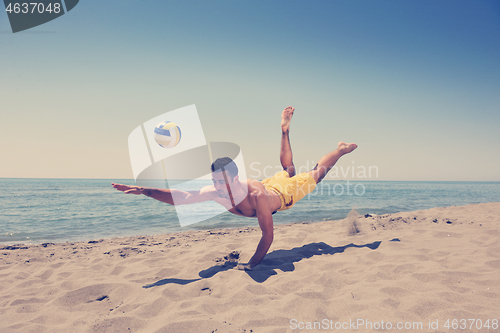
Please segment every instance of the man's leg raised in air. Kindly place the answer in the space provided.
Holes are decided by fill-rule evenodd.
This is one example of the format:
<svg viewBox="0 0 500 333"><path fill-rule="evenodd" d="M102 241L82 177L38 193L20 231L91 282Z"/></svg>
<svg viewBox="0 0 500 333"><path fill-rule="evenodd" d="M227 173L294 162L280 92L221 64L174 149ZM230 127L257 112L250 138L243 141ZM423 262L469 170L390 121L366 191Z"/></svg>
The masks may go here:
<svg viewBox="0 0 500 333"><path fill-rule="evenodd" d="M289 138L289 130L291 119L293 115L294 108L290 106L285 108L282 114L282 119L281 123L282 133L280 153L280 161L283 168L292 178L295 174L295 168L293 162L293 158Z"/></svg>
<svg viewBox="0 0 500 333"><path fill-rule="evenodd" d="M329 153L321 158L317 164L314 169L308 172L315 180L317 184L324 178L329 171L335 164L339 158L346 154L351 152L358 147L356 144L352 143L339 142L337 149Z"/></svg>

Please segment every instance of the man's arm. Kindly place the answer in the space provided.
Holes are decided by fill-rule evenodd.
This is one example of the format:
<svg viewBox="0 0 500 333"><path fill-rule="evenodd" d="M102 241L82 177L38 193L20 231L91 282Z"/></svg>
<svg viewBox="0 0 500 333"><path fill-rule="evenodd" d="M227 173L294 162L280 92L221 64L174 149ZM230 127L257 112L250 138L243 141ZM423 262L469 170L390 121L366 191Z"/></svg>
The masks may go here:
<svg viewBox="0 0 500 333"><path fill-rule="evenodd" d="M262 236L254 255L247 264L252 268L262 262L273 241L273 219L271 209L269 205L269 199L264 187L261 183L257 183L257 186L254 187L251 194L257 214L257 218L262 232Z"/></svg>
<svg viewBox="0 0 500 333"><path fill-rule="evenodd" d="M169 204L174 205L174 197L175 199L175 205L190 204L212 200L216 191L209 191L210 186L205 187L198 191L182 191L174 189L160 189L120 184L112 183L112 186L118 190L122 191L127 194L134 194L139 195L141 194L155 199Z"/></svg>

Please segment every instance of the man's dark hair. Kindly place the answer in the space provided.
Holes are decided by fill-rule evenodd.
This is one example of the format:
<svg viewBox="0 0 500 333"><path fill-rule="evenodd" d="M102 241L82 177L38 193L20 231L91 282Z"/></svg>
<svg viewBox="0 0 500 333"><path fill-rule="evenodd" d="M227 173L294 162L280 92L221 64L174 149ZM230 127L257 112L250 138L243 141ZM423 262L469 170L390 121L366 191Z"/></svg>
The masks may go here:
<svg viewBox="0 0 500 333"><path fill-rule="evenodd" d="M211 171L213 172L220 171L224 168L224 170L228 172L231 176L233 178L238 175L238 168L237 166L231 158L227 157L221 157L223 158L219 158L212 163L211 167Z"/></svg>

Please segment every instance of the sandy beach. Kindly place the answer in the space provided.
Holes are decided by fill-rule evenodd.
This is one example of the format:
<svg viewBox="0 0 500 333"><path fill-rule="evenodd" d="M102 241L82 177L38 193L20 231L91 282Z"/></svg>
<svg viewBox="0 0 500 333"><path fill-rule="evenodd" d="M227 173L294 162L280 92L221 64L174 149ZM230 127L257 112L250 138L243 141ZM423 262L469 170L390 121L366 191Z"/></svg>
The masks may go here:
<svg viewBox="0 0 500 333"><path fill-rule="evenodd" d="M256 228L199 231L171 234L54 244L0 246L0 332L159 332L315 332L372 332L396 330L402 332L500 332L500 203L487 203L375 216L350 214L346 220L276 226L274 242L263 263L250 272L233 269L237 262L248 262L260 238L260 230Z"/></svg>

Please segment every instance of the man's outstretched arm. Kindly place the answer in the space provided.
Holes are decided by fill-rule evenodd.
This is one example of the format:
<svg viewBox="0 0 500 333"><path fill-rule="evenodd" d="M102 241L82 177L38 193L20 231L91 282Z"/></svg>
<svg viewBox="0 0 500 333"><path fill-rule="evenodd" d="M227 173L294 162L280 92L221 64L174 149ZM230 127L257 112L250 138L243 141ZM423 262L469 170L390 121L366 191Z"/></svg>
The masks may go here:
<svg viewBox="0 0 500 333"><path fill-rule="evenodd" d="M174 189L160 189L137 186L112 183L112 186L118 190L122 191L127 194L134 194L139 195L141 194L172 205L176 205L189 204L212 200L212 193L204 188L199 191L191 191L187 192ZM174 196L175 198L175 204L174 201Z"/></svg>
<svg viewBox="0 0 500 333"><path fill-rule="evenodd" d="M253 191L252 196L255 201L255 207L257 214L258 221L262 232L262 236L258 245L255 253L252 257L248 263L250 269L262 262L273 241L273 219L271 210L269 204L269 199L267 194L263 187Z"/></svg>

